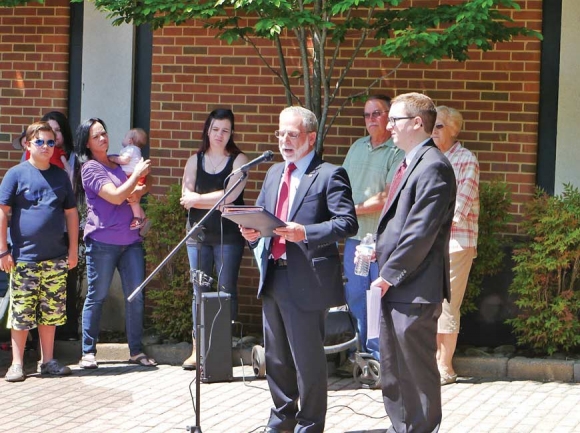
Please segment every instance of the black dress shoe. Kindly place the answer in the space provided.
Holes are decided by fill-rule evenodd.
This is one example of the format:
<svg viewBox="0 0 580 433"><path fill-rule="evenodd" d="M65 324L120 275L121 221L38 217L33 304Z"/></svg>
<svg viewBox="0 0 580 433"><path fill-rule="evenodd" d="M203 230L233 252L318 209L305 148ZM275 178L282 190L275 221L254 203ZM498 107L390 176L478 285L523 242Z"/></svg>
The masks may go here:
<svg viewBox="0 0 580 433"><path fill-rule="evenodd" d="M267 426L263 431L263 433L293 433L293 430L281 430L271 427Z"/></svg>

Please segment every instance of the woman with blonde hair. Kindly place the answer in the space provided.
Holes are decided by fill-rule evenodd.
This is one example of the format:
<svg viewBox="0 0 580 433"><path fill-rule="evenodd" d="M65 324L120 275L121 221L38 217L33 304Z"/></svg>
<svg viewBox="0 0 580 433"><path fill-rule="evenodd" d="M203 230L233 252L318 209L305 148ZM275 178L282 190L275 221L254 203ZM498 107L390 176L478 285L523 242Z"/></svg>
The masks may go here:
<svg viewBox="0 0 580 433"><path fill-rule="evenodd" d="M443 301L442 313L438 322L437 345L437 359L442 385L454 383L457 377L452 365L452 360L456 347L460 324L460 310L473 260L476 256L478 229L479 203L479 165L475 156L459 142L457 138L463 126L463 117L456 109L440 105L437 109L437 119L431 136L438 148L442 151L452 164L456 178L457 188L455 211L452 225L450 243L450 264L451 302Z"/></svg>

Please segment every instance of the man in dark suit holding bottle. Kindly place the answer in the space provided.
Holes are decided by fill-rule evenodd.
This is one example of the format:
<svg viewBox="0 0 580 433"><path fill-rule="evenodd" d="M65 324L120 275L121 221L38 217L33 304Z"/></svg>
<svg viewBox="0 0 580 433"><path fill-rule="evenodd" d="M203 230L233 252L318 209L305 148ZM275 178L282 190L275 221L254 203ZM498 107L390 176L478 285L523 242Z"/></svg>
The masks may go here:
<svg viewBox="0 0 580 433"><path fill-rule="evenodd" d="M453 169L446 157L439 151L430 137L437 115L433 100L417 92L398 96L392 101L387 128L391 131L395 145L405 151L405 158L393 179L386 204L379 221L376 243L376 256L380 275L371 285L381 287L382 298L381 303L382 318L380 331L381 385L385 408L393 424L388 433L421 432L438 432L442 420L440 382L436 359L436 344L437 324L443 298L449 299L450 291L448 246L456 195L456 184Z"/></svg>
<svg viewBox="0 0 580 433"><path fill-rule="evenodd" d="M356 233L358 228L348 177L344 169L325 162L314 153L318 124L315 114L303 107L288 107L280 113L279 130L274 133L279 140L280 152L285 161L270 167L256 203L285 221L288 225L275 230L276 237L261 238L258 230L241 227L242 234L254 249L261 275L258 295L262 300L267 379L274 404L265 432L323 433L327 404L327 375L324 348L324 325L327 309L345 303L340 260L337 242Z"/></svg>

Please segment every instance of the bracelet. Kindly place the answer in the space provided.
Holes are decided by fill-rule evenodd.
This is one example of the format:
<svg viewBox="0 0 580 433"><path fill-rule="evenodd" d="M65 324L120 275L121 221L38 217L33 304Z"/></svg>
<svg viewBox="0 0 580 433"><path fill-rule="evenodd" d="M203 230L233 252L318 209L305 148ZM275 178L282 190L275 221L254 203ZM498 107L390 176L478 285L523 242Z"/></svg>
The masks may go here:
<svg viewBox="0 0 580 433"><path fill-rule="evenodd" d="M0 254L0 258L2 258L10 254L10 250L7 250L1 253Z"/></svg>

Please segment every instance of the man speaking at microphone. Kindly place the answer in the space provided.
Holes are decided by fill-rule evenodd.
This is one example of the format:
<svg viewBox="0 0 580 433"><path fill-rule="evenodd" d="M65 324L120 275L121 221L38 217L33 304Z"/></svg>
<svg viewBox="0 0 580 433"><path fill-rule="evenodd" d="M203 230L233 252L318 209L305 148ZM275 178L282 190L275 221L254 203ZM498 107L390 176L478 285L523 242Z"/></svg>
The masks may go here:
<svg viewBox="0 0 580 433"><path fill-rule="evenodd" d="M343 168L326 163L314 153L318 124L315 114L303 107L288 107L281 112L277 132L280 152L285 162L273 165L266 175L257 203L288 224L273 231L278 236L261 238L259 232L253 229L242 227L240 232L254 250L260 272L258 297L262 299L266 368L267 379L274 405L265 431L272 433L320 433L324 431L327 402L327 382L326 357L324 352L325 318L328 308L345 304L340 260L337 241L356 234L358 227L348 176Z"/></svg>

